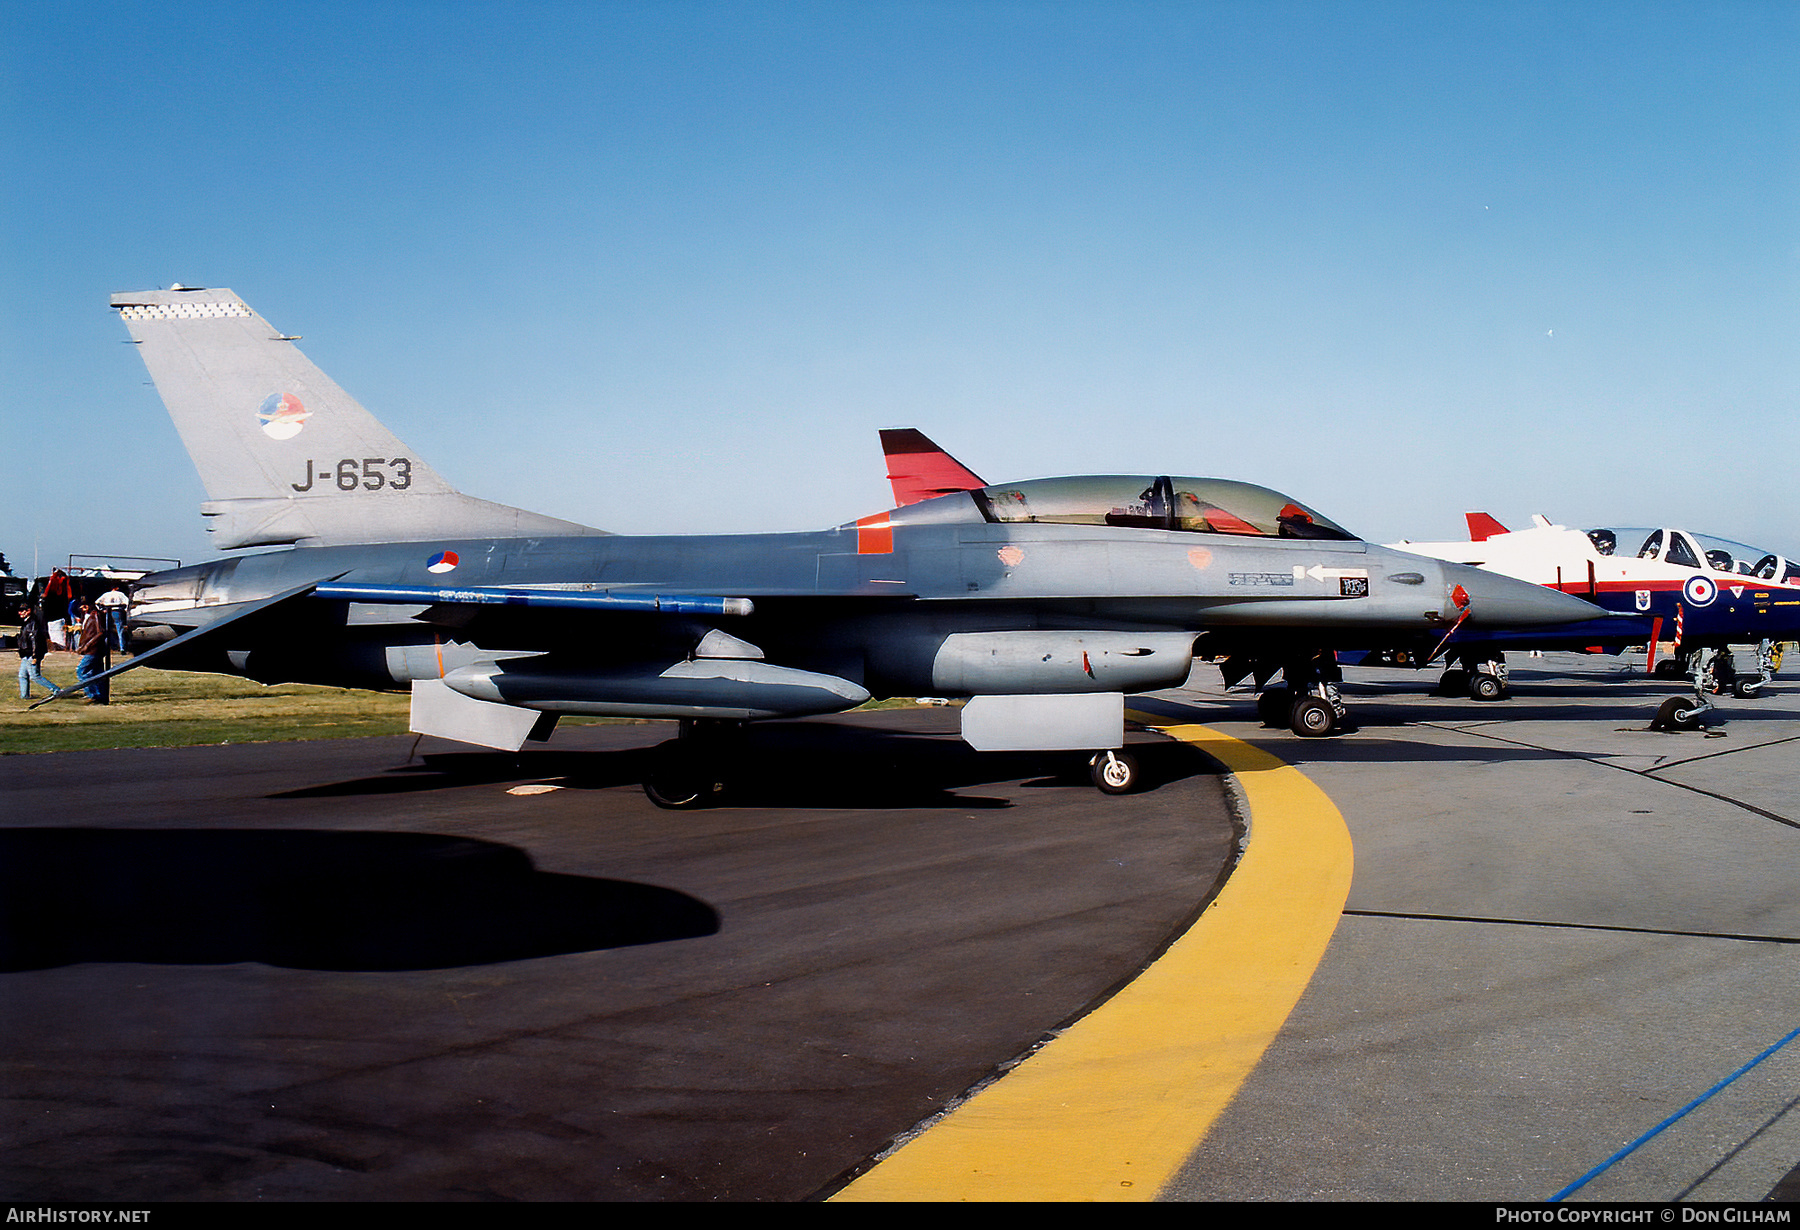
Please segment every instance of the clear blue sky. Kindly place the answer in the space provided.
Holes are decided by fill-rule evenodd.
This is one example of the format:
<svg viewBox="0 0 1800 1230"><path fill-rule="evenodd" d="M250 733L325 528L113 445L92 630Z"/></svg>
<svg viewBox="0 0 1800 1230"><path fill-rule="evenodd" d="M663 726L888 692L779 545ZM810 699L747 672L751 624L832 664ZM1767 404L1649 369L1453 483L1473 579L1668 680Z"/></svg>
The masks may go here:
<svg viewBox="0 0 1800 1230"><path fill-rule="evenodd" d="M989 480L1075 472L1165 472L1237 477L1284 489L1372 539L1459 537L1466 508L1580 524L1676 524L1800 554L1800 5L1777 0L1715 3L1138 3L156 3L0 3L0 277L1 549L21 568L79 551L204 558L198 483L107 297L179 283L232 287L464 491L618 531L788 530L838 524L889 504L876 428L917 425Z"/></svg>

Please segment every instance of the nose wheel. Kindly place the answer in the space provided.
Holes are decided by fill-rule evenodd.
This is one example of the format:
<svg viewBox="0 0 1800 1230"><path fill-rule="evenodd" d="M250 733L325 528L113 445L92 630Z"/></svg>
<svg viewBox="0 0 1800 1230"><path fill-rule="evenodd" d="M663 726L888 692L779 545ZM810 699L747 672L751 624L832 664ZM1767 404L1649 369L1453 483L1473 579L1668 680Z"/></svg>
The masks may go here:
<svg viewBox="0 0 1800 1230"><path fill-rule="evenodd" d="M1689 701L1679 697L1671 697L1664 701L1651 723L1651 730L1678 731L1692 731L1700 728L1704 706L1699 702Z"/></svg>

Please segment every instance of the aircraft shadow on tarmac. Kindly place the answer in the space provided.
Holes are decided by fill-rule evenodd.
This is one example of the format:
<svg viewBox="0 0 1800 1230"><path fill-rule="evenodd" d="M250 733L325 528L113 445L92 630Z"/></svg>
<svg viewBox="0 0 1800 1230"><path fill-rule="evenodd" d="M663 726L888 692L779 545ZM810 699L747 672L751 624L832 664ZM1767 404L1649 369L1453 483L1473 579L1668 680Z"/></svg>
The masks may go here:
<svg viewBox="0 0 1800 1230"><path fill-rule="evenodd" d="M204 964L255 962L286 968L346 971L395 971L466 966L704 936L719 930L714 909L677 891L642 884L539 872L521 850L497 843L425 834L297 830L12 828L0 831L0 973L89 962Z"/></svg>
<svg viewBox="0 0 1800 1230"><path fill-rule="evenodd" d="M753 728L736 760L732 786L718 803L734 807L839 809L1002 808L1013 806L1006 797L965 791L1017 781L1027 788L1066 786L1091 791L1086 754L1060 752L977 753L956 739L837 722L833 723L770 723ZM616 750L434 753L376 776L279 792L273 798L347 797L432 790L509 781L547 781L570 789L602 789L640 783L650 767L653 747ZM1182 745L1157 741L1130 745L1141 769L1141 792L1208 771L1208 765Z"/></svg>

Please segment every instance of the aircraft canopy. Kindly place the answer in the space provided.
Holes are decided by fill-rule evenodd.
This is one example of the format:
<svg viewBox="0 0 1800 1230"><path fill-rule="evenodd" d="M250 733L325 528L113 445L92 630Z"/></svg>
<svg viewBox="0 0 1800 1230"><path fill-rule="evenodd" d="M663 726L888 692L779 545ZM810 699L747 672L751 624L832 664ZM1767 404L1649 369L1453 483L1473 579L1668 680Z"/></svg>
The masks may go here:
<svg viewBox="0 0 1800 1230"><path fill-rule="evenodd" d="M1790 581L1800 577L1800 564L1759 548L1714 537L1671 528L1598 528L1586 532L1600 554L1607 555L1634 552L1637 558L1658 560L1680 566L1776 581Z"/></svg>
<svg viewBox="0 0 1800 1230"><path fill-rule="evenodd" d="M1100 525L1206 533L1294 538L1354 540L1355 536L1311 509L1278 492L1252 484L1213 478L1154 476L1091 476L1051 478L990 486L969 492L989 522Z"/></svg>

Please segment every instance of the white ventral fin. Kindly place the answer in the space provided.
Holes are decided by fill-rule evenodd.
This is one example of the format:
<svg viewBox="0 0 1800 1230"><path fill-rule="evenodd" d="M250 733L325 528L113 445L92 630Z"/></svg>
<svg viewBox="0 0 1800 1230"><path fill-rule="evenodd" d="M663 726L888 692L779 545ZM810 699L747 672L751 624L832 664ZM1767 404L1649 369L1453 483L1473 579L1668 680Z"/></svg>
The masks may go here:
<svg viewBox="0 0 1800 1230"><path fill-rule="evenodd" d="M557 716L515 706L479 700L455 692L439 679L417 679L412 682L410 728L412 732L508 751L518 751L528 739L540 742L548 740L557 720Z"/></svg>

